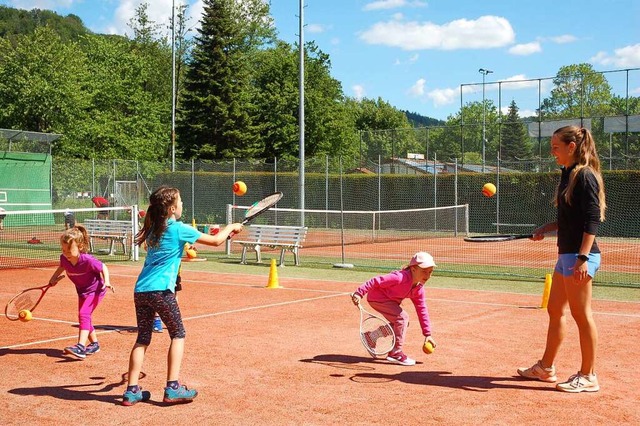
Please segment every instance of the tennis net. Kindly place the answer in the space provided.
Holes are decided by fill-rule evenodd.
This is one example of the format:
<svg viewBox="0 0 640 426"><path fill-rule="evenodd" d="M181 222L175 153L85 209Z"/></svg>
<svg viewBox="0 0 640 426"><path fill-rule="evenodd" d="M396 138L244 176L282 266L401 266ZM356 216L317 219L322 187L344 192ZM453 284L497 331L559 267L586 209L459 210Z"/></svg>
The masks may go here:
<svg viewBox="0 0 640 426"><path fill-rule="evenodd" d="M36 267L57 265L61 254L60 237L66 228L77 224L90 228L90 223L94 222L93 231L89 232L92 250L91 254L102 260L115 261L137 259L137 247L133 247L133 237L138 227L137 218L137 206L127 207L93 208L81 209L51 210L7 211L0 214L0 269Z"/></svg>
<svg viewBox="0 0 640 426"><path fill-rule="evenodd" d="M371 211L309 210L282 208L273 208L256 218L252 223L275 225L300 226L304 217L304 226L308 227L307 237L304 243L304 262L314 261L318 263L338 263L347 261L358 266L389 267L398 267L407 262L416 251L430 251L441 239L462 237L467 235L469 231L468 204L433 208ZM227 205L227 223L242 221L247 206ZM263 252L269 248L261 248Z"/></svg>

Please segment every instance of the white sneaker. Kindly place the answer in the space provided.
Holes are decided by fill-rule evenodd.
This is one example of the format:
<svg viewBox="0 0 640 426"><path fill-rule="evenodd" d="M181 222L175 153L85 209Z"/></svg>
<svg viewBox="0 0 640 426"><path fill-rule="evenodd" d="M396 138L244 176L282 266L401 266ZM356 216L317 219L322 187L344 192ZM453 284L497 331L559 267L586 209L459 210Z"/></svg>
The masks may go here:
<svg viewBox="0 0 640 426"><path fill-rule="evenodd" d="M541 361L539 361L531 367L527 368L518 368L517 371L520 376L530 379L543 381L544 382L557 382L556 370L553 364L550 368L546 368L541 365Z"/></svg>
<svg viewBox="0 0 640 426"><path fill-rule="evenodd" d="M584 375L580 372L577 373L569 377L569 378L566 382L560 383L556 385L556 389L560 391L567 392L575 393L582 392L596 392L600 389L599 384L597 378L595 374L589 375Z"/></svg>
<svg viewBox="0 0 640 426"><path fill-rule="evenodd" d="M386 359L386 360L390 362L406 366L412 366L416 364L415 360L410 358L400 351L393 354L389 353Z"/></svg>

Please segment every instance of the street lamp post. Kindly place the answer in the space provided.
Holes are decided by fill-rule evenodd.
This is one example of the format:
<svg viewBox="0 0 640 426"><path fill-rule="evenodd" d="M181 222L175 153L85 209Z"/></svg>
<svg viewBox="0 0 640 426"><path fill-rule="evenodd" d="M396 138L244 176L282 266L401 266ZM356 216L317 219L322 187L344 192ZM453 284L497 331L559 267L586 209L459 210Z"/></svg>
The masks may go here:
<svg viewBox="0 0 640 426"><path fill-rule="evenodd" d="M484 68L480 68L478 72L482 74L482 95L483 113L482 136L482 172L485 173L486 151L486 114L485 91L485 78L487 74L493 73L493 71Z"/></svg>

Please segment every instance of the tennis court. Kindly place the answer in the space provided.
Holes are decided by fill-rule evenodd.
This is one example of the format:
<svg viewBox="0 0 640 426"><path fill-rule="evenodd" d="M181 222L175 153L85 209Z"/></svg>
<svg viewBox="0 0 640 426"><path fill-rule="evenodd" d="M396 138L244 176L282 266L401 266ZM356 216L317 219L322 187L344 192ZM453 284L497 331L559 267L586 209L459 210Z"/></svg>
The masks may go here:
<svg viewBox="0 0 640 426"><path fill-rule="evenodd" d="M183 382L198 389L200 396L190 404L170 406L161 402L166 372L168 333L155 334L145 360L141 385L152 393L152 401L131 407L120 406L130 350L136 337L132 291L141 263L109 264L116 293L107 295L93 317L99 331L102 351L80 362L62 355L62 348L77 341L76 297L73 285L66 279L48 293L29 323L11 322L1 317L0 363L2 367L0 423L9 425L74 423L107 424L268 424L279 425L382 424L529 424L533 423L640 424L640 406L636 386L640 379L636 364L640 354L640 300L637 289L630 289L631 301L596 300L593 305L600 335L598 369L602 390L595 394L566 394L555 391L551 384L521 380L514 376L517 367L530 365L541 355L546 329L546 313L538 307L541 294L464 289L464 280L434 276L427 286L428 302L438 347L432 356L419 352L423 340L412 305L406 307L413 322L408 329L406 352L419 361L415 366L405 367L372 360L360 344L358 333L359 314L346 295L371 273L286 267L278 269L280 289L267 289L268 265L222 265L212 260L183 265L184 291L178 294L188 336L181 377ZM0 294L5 301L26 286L46 284L53 268L0 270ZM567 338L556 365L563 380L579 367L578 331L570 319Z"/></svg>

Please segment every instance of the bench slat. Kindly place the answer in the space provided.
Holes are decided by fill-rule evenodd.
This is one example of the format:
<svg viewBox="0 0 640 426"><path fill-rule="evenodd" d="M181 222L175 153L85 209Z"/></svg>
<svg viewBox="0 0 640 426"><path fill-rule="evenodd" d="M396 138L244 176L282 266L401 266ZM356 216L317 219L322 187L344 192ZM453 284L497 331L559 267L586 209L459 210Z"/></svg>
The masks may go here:
<svg viewBox="0 0 640 426"><path fill-rule="evenodd" d="M106 220L96 219L86 219L82 224L86 229L89 236L89 241L90 251L94 252L93 238L100 238L109 240L110 244L109 255L113 255L115 252L115 243L118 242L122 244L124 254L127 254L127 241L132 235L133 229L131 221Z"/></svg>
<svg viewBox="0 0 640 426"><path fill-rule="evenodd" d="M241 263L246 263L246 250L251 249L256 252L257 263L261 263L261 246L281 249L280 260L279 266L284 266L284 258L286 251L292 252L294 256L295 266L299 265L298 249L301 248L307 233L308 228L297 226L259 225L253 225L246 226L244 231L240 235L241 239L234 239L232 242L243 245Z"/></svg>

